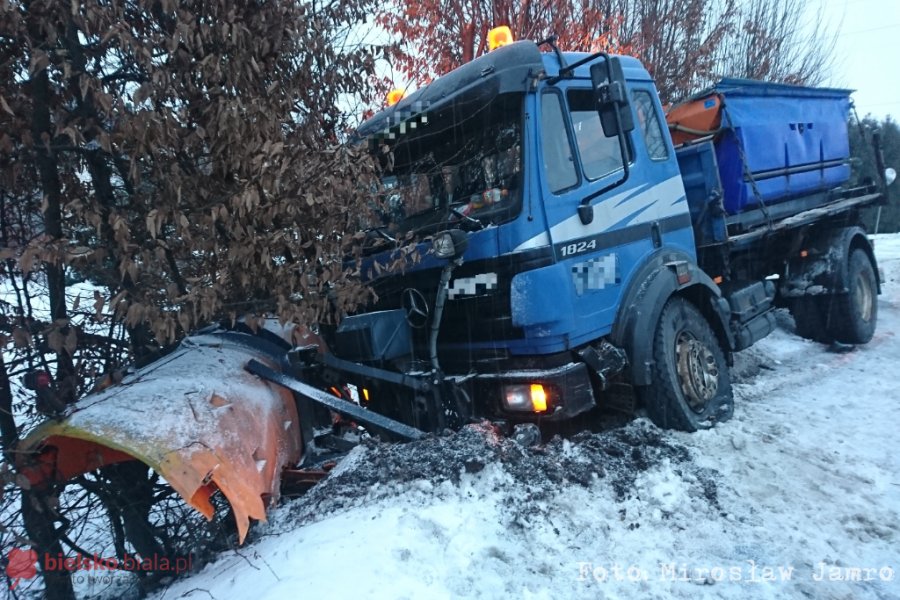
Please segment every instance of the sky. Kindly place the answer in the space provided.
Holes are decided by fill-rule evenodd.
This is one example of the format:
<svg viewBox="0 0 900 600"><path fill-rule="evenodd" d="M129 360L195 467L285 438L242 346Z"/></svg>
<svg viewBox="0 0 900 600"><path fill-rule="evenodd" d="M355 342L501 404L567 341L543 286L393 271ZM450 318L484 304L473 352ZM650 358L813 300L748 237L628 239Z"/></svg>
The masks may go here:
<svg viewBox="0 0 900 600"><path fill-rule="evenodd" d="M852 95L860 118L870 113L880 119L890 114L897 120L900 115L900 0L820 0L825 24L836 34L835 61L827 84L836 87L844 87L858 90Z"/></svg>

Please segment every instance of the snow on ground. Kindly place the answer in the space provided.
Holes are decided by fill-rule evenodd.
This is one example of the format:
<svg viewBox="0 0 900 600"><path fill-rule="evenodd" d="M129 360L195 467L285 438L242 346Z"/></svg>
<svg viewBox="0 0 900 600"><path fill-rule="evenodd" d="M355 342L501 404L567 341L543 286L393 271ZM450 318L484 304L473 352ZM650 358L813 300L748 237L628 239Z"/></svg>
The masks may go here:
<svg viewBox="0 0 900 600"><path fill-rule="evenodd" d="M429 597L614 598L900 598L900 458L896 452L900 417L897 391L900 359L900 236L881 236L875 247L887 280L880 300L878 333L871 343L843 355L793 335L791 318L783 316L780 330L737 357L735 418L713 430L694 434L661 432L642 418L610 431L554 441L530 450L476 426L449 437L396 446L378 445L357 448L329 479L305 496L275 509L269 524L256 528L252 544L223 556L192 577L176 582L155 596L161 598Z"/></svg>

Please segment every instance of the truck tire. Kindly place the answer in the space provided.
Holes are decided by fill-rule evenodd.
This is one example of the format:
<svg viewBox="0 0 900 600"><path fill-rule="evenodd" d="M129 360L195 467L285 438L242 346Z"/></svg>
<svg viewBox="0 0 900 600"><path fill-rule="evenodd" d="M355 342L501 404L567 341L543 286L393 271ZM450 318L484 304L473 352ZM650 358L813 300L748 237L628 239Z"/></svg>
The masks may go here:
<svg viewBox="0 0 900 600"><path fill-rule="evenodd" d="M728 366L719 342L709 324L696 307L683 298L673 297L668 301L661 314L654 335L653 348L654 368L652 385L641 388L641 395L650 418L658 427L691 432L711 427L730 418L733 413L733 394Z"/></svg>
<svg viewBox="0 0 900 600"><path fill-rule="evenodd" d="M815 296L799 297L791 303L790 311L795 323L795 331L798 336L814 341L824 343L829 343L833 340L826 327L827 304L824 302L825 298Z"/></svg>
<svg viewBox="0 0 900 600"><path fill-rule="evenodd" d="M847 274L847 285L848 293L833 296L826 326L829 335L836 341L847 344L864 344L870 341L874 335L877 319L877 282L874 268L865 251L857 248L850 253Z"/></svg>

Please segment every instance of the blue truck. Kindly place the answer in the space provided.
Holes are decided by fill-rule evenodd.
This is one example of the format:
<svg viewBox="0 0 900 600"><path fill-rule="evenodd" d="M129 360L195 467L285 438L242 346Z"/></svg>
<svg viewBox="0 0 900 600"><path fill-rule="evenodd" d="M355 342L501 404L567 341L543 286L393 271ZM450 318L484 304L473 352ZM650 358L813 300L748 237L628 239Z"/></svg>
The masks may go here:
<svg viewBox="0 0 900 600"><path fill-rule="evenodd" d="M241 538L284 483L302 487L322 479L326 460L349 449L362 428L390 440L411 440L486 419L505 432L533 439L539 432L583 427L605 408L646 413L659 427L696 431L729 419L735 409L730 374L733 355L769 334L776 326L775 309L789 309L800 335L819 341L861 345L874 337L881 280L871 243L860 221L860 210L883 202L890 177L875 146L881 180L850 185L847 90L817 89L726 79L664 115L652 78L638 60L628 57L560 52L551 40L507 44L466 64L367 120L357 133L381 168L361 249L350 268L358 269L374 291L371 301L332 325L305 332L276 327L251 328L247 323L213 325L187 338L164 359L131 369L119 384L101 385L60 417L39 425L22 443L19 467L33 485L57 485L104 465L139 459L161 474L191 506L211 518L210 497L220 490L231 504ZM159 428L157 412L189 427ZM207 377L197 384L197 365L206 365Z"/></svg>
<svg viewBox="0 0 900 600"><path fill-rule="evenodd" d="M561 52L552 41L519 41L499 48L451 72L365 121L357 133L381 165L381 184L374 201L381 220L369 229L369 246L360 266L375 292L375 300L334 327L321 327L329 351L295 350L294 381L331 389L349 402L421 431L436 431L481 418L504 424L564 422L592 414L597 406L642 410L660 427L694 431L727 419L732 415L731 358L775 329L775 308L790 309L801 336L858 345L873 338L880 281L874 250L860 219L860 208L883 202L886 180L849 188L848 90L821 89L726 79L666 116L649 72L633 57ZM418 257L400 272L384 273L406 243L406 255Z"/></svg>

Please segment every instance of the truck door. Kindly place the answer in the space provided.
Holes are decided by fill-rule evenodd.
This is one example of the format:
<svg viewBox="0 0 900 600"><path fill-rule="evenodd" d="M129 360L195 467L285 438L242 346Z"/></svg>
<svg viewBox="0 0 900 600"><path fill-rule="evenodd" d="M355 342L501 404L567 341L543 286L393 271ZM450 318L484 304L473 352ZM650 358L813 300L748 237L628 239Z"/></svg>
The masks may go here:
<svg viewBox="0 0 900 600"><path fill-rule="evenodd" d="M681 179L668 142L664 138L654 97L646 90L631 90L633 109L637 92L643 94L635 121L638 127L627 136L630 175L625 183L593 198L594 219L584 225L576 212L583 198L594 195L623 177L622 157L617 137L605 137L597 111L593 91L584 81L547 87L541 94L540 139L541 185L548 225L548 236L557 260L564 263L574 290L575 329L570 337L570 344L576 345L608 333L611 329L623 289L632 271L664 238L668 241L674 228L691 230Z"/></svg>

